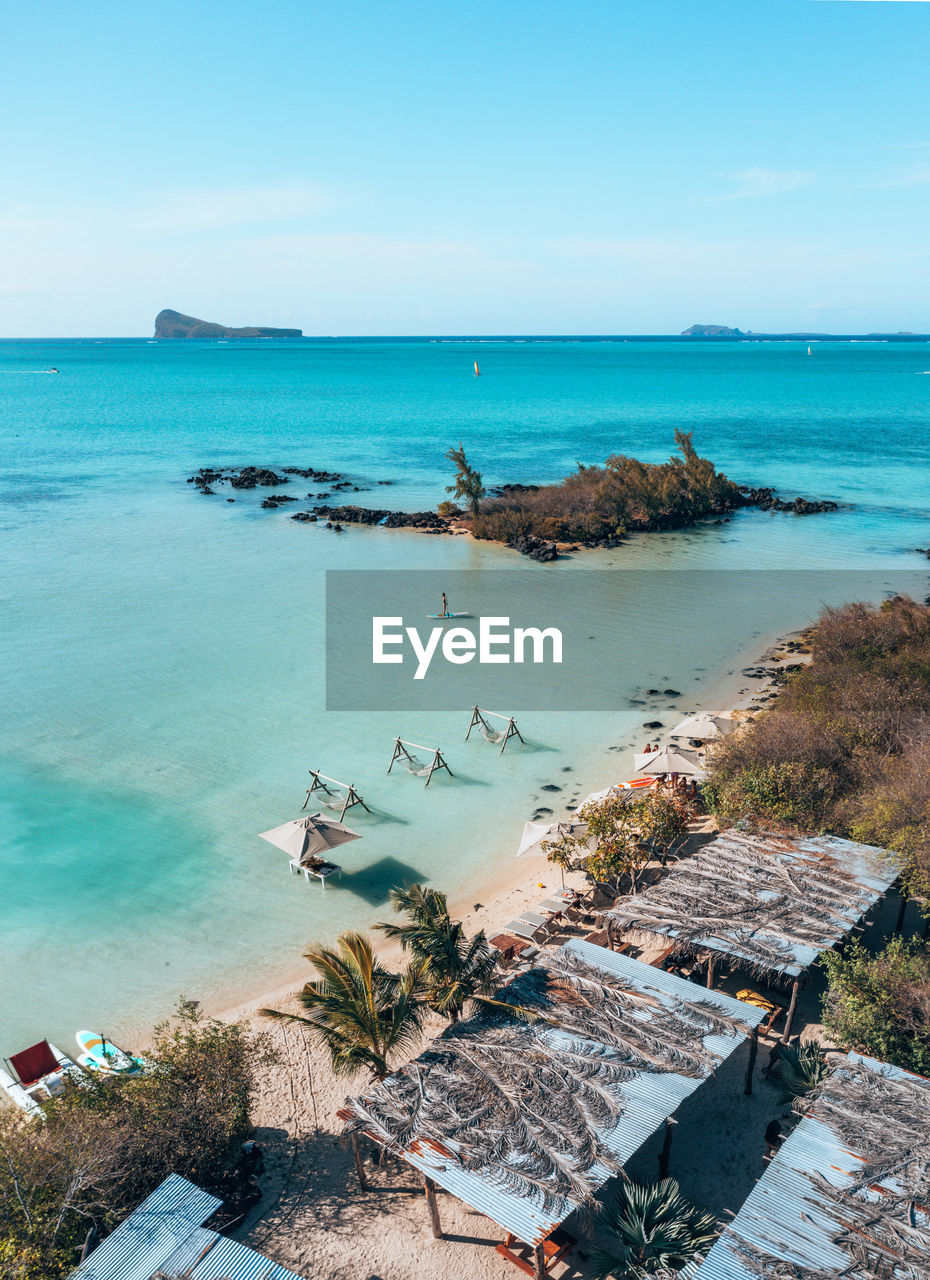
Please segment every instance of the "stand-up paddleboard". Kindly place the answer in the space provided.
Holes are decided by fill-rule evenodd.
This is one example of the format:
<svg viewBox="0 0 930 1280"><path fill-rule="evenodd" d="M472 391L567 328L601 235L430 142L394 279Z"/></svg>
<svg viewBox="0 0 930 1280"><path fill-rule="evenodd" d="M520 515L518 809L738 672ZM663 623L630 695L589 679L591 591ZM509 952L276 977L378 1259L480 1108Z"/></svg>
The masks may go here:
<svg viewBox="0 0 930 1280"><path fill-rule="evenodd" d="M142 1059L134 1057L119 1048L100 1034L85 1030L76 1032L76 1042L83 1052L78 1060L81 1066L92 1070L110 1074L128 1074L139 1070L143 1065Z"/></svg>
<svg viewBox="0 0 930 1280"><path fill-rule="evenodd" d="M467 612L450 612L443 614L432 614L426 615L427 619L434 620L448 620L462 618L468 618L474 616Z"/></svg>

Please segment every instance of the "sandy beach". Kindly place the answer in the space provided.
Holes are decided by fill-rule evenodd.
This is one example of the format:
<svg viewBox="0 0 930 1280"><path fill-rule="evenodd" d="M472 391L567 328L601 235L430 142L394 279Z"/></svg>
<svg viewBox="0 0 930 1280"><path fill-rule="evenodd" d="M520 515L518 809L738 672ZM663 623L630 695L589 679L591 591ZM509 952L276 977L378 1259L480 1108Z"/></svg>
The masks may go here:
<svg viewBox="0 0 930 1280"><path fill-rule="evenodd" d="M310 975L305 965L295 970L294 981L218 1011L223 1017L252 1019L274 1039L282 1064L262 1080L254 1116L267 1167L261 1183L264 1195L239 1234L254 1247L308 1277L330 1277L334 1280L440 1280L461 1269L481 1280L513 1277L513 1267L493 1248L504 1236L497 1224L440 1190L438 1203L445 1239L433 1240L418 1174L393 1156L367 1164L370 1188L361 1192L337 1113L347 1095L364 1091L367 1076L334 1078L326 1054L300 1026L267 1022L256 1012L262 1005L294 1010L293 992ZM762 1170L762 1131L773 1115L791 1123L777 1087L760 1079L752 1098L743 1094L747 1048L745 1044L681 1110L671 1170L686 1192L721 1216L735 1211ZM453 912L472 931L482 928L492 936L523 908L560 886L560 872L541 858L516 859L511 856L501 861L500 873L473 894L452 904ZM767 693L770 679L733 674L713 690L717 700L699 708L744 717ZM647 1142L629 1165L632 1176L655 1178L659 1138ZM633 774L630 761L620 758L605 763L603 776L587 779L582 793ZM820 994L814 984L801 994L797 1025L816 1026ZM796 663L804 656L784 650L784 640L773 643L758 660L768 668ZM584 1277L586 1257L582 1244L554 1274ZM694 824L693 844L701 843L715 829L712 818ZM396 944L378 943L378 952L387 963L400 960ZM438 1018L428 1027L424 1041L439 1033L445 1024ZM566 883L583 889L584 876L570 873ZM713 1167L713 1183L705 1176Z"/></svg>

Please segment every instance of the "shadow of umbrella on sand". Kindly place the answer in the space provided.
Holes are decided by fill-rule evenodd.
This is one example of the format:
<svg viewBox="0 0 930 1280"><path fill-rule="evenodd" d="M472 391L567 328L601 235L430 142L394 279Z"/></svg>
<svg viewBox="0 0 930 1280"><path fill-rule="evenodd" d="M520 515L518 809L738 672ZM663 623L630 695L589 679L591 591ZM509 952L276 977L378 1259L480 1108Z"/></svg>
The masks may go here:
<svg viewBox="0 0 930 1280"><path fill-rule="evenodd" d="M302 864L313 855L323 855L338 846L362 837L342 823L317 812L302 819L290 821L276 828L260 833L260 837L287 853L292 860Z"/></svg>

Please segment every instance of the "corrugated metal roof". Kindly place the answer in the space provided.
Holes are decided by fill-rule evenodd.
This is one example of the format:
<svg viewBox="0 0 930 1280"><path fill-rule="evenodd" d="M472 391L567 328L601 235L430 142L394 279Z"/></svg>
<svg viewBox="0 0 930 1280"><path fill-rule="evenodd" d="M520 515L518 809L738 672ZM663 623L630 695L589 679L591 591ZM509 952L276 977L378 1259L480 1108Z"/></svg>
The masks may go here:
<svg viewBox="0 0 930 1280"><path fill-rule="evenodd" d="M486 1175L465 1168L434 1145L419 1140L401 1152L404 1159L445 1189L527 1243L534 1244L544 1239L579 1206L571 1200L563 1197L550 1210L542 1209L540 1197L521 1196L506 1190ZM597 1132L596 1137L621 1162L626 1162L704 1080L668 1072L640 1073L616 1088L625 1098L624 1110L613 1130ZM760 1024L766 1012L718 992L704 990L684 980L625 955L578 940L570 940L564 947L588 963L620 977L638 994L661 1003L670 1010L685 1001L692 1003L705 1001L716 1010L750 1027ZM735 1029L732 1034L714 1034L703 1037L704 1047L721 1063L745 1040L745 1033ZM598 1163L591 1169L592 1180L600 1187L613 1173Z"/></svg>
<svg viewBox="0 0 930 1280"><path fill-rule="evenodd" d="M222 1203L220 1199L205 1192L179 1175L172 1174L92 1252L86 1261L71 1274L70 1280L149 1280L157 1272L188 1275L191 1280L302 1280L299 1276L244 1245L207 1229L202 1225Z"/></svg>
<svg viewBox="0 0 930 1280"><path fill-rule="evenodd" d="M778 1151L732 1222L727 1226L700 1266L689 1268L685 1274L692 1280L757 1280L780 1262L798 1269L797 1276L848 1275L854 1259L840 1241L851 1225L840 1221L826 1199L824 1183L837 1188L850 1187L861 1175L864 1157L818 1116L816 1102L812 1113L804 1118ZM846 1060L890 1081L903 1080L925 1085L930 1094L930 1082L887 1064L852 1054ZM881 1206L880 1196L873 1192L870 1199L862 1196L862 1228ZM741 1254L743 1244L767 1260L754 1266ZM861 1262L852 1273L859 1279L879 1273ZM930 1275L930 1253L920 1274ZM893 1179L882 1179L878 1185L894 1187ZM868 1247L868 1230L861 1235L862 1245ZM901 1276L919 1274L901 1269Z"/></svg>
<svg viewBox="0 0 930 1280"><path fill-rule="evenodd" d="M807 970L822 952L831 949L847 935L898 878L899 870L888 850L828 836L816 836L792 840L781 837L752 837L753 844L761 849L768 843L764 856L783 866L802 865L807 854L829 859L840 873L851 877L858 892L848 904L838 909L833 922L824 926L822 936L809 944L781 937L775 930L761 926L748 936L774 942L790 953L792 959L772 962L767 967L793 978ZM715 858L731 844L744 845L748 839L737 832L728 832L719 836L681 864L659 883L626 903L621 911L612 914L619 928L636 927L628 918L631 913L646 914L652 897L660 903L664 892L674 888L676 874L700 876L703 865L713 872ZM669 925L651 931L672 939L685 935L690 945L726 954L754 965L759 963L758 955L740 945L739 930L735 926L733 935L690 935L685 919L681 930ZM767 894L784 893L785 881L774 870L769 888L760 883L758 894L760 903ZM711 883L708 887L709 897L715 892Z"/></svg>

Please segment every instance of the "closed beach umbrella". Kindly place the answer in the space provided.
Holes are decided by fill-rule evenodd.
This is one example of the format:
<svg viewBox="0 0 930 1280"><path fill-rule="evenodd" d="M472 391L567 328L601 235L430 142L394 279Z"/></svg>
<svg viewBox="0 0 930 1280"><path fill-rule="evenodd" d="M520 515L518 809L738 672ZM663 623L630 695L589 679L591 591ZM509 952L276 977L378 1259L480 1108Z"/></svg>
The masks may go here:
<svg viewBox="0 0 930 1280"><path fill-rule="evenodd" d="M735 728L734 722L728 717L704 713L687 718L671 731L669 736L675 738L697 739L702 741L719 740L733 732Z"/></svg>
<svg viewBox="0 0 930 1280"><path fill-rule="evenodd" d="M657 775L670 773L692 776L703 772L703 764L696 751L673 747L664 747L657 752L640 754L635 757L634 767L640 772Z"/></svg>
<svg viewBox="0 0 930 1280"><path fill-rule="evenodd" d="M323 854L340 845L362 837L337 820L317 813L301 819L290 821L276 828L260 833L260 837L287 853L294 861L302 862L311 856Z"/></svg>
<svg viewBox="0 0 930 1280"><path fill-rule="evenodd" d="M533 822L526 822L516 857L544 854L541 846L543 841L556 842L565 838L578 838L587 835L587 823L561 821L553 823Z"/></svg>

